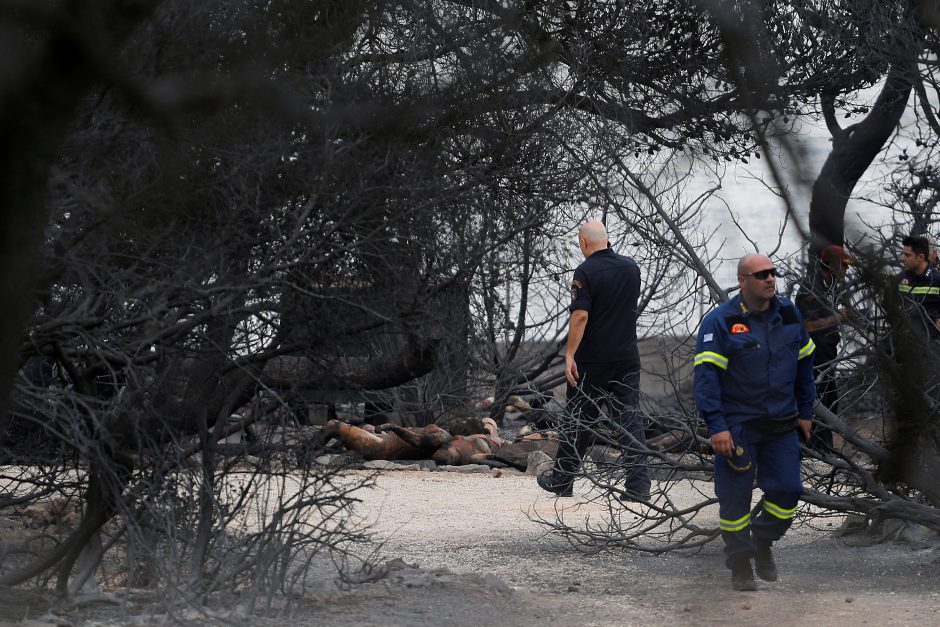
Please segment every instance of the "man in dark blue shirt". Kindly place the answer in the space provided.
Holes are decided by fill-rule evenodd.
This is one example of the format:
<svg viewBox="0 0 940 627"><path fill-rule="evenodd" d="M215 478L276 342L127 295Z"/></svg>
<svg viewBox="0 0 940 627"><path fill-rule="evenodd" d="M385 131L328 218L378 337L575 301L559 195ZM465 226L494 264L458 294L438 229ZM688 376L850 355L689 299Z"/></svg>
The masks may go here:
<svg viewBox="0 0 940 627"><path fill-rule="evenodd" d="M715 490L719 503L719 525L735 590L757 590L750 559L754 559L758 576L767 581L777 581L778 574L770 546L790 528L802 490L800 463L800 437L809 441L815 394L812 356L815 346L795 305L775 293L776 270L768 256L753 254L742 257L737 268L740 293L707 314L700 323L694 366L694 389L697 411L706 422L715 456ZM763 493L759 512L752 517L751 499L755 478Z"/></svg>
<svg viewBox="0 0 940 627"><path fill-rule="evenodd" d="M643 502L650 500L650 479L643 452L646 448L643 422L638 413L640 360L637 345L636 327L640 286L639 268L633 259L617 254L610 248L605 227L598 221L588 221L579 230L578 243L585 260L575 271L571 286L570 318L565 359L567 410L554 469L538 478L540 487L562 496L572 496L572 485L583 456L597 431L600 406L606 404L622 454L621 460L625 475L623 489L617 489L621 500Z"/></svg>
<svg viewBox="0 0 940 627"><path fill-rule="evenodd" d="M901 298L901 304L908 315L915 332L923 334L930 340L940 339L940 271L930 265L928 261L929 251L929 242L925 237L911 235L903 238L901 260L903 270L896 278L898 291Z"/></svg>

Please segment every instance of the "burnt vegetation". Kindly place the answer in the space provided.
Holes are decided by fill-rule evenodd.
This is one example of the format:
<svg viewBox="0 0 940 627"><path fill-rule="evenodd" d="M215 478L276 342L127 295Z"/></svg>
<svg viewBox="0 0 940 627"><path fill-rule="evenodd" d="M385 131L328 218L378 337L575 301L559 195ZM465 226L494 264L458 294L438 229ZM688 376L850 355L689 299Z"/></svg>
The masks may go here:
<svg viewBox="0 0 940 627"><path fill-rule="evenodd" d="M691 199L683 195L691 165L714 170L796 148L787 138L793 119L821 114L833 136L833 151L816 180L803 171L800 183L813 187L810 221L814 248L843 240L845 203L863 173L889 142L914 92L916 148L899 149L889 205L898 224L924 232L935 222L937 10L932 2L467 2L66 0L0 3L0 99L0 224L4 307L0 315L1 504L15 508L51 496L77 505L81 515L60 537L25 554L0 548L0 585L31 585L74 594L97 572L116 587L160 587L189 602L248 592L253 607L302 589L311 571L348 559L369 536L351 515L356 490L372 481L308 462L320 449L314 429L286 443L281 430L304 395L377 399L424 425L461 410L483 388L496 397L491 413L498 420L510 395L542 396L559 384L571 227L590 211L609 220L613 245L634 255L644 272L641 321L646 336L688 336L697 292L716 303L729 293L712 273L722 252L701 228L701 210L713 189ZM856 248L867 263L856 287L874 304L839 368L847 399L877 397L877 429L820 410L818 417L847 443L841 450L807 455L808 502L823 510L909 520L940 530L935 482L938 420L929 381L901 412L915 421L898 425L894 389L908 379L885 346L905 345L891 321L882 252L896 242L866 242ZM576 530L559 519L545 522L588 551L615 546L659 550L692 547L717 537L715 525L699 525L696 516L714 501L706 490L696 504L670 501L668 482L706 477L711 465L686 394L690 346L670 343L662 400L645 405L652 432L675 435L677 444L650 452L660 480L654 507L636 518L615 499L623 467L603 459L585 473L612 509L600 526ZM250 427L258 442L233 454L218 443ZM876 85L880 94L872 104L856 95ZM914 449L917 463L896 463ZM841 127L839 113L856 119Z"/></svg>

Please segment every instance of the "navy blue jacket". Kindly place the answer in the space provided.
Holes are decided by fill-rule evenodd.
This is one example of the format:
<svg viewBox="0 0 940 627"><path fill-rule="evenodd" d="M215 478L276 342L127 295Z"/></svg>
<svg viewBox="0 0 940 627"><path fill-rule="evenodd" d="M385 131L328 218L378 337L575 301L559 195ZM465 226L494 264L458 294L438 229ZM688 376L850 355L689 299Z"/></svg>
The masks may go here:
<svg viewBox="0 0 940 627"><path fill-rule="evenodd" d="M928 337L939 338L940 334L933 321L940 317L940 270L929 266L924 273L919 275L908 271L902 271L896 278L903 306L910 316L912 323L920 325L927 333Z"/></svg>
<svg viewBox="0 0 940 627"><path fill-rule="evenodd" d="M694 395L699 413L707 423L710 436L753 419L811 418L815 391L812 354L815 346L806 329L799 311L790 301L781 296L775 296L766 312L752 312L743 304L740 294L710 312L703 318L698 334L694 367Z"/></svg>

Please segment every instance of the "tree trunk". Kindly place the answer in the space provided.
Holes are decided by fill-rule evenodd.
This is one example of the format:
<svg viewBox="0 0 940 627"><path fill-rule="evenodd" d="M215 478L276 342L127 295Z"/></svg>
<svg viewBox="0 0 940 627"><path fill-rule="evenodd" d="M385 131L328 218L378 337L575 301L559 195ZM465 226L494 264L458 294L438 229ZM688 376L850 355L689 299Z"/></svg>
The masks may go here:
<svg viewBox="0 0 940 627"><path fill-rule="evenodd" d="M56 17L69 25L51 33L37 57L10 60L11 66L20 65L22 71L0 87L0 197L0 295L5 305L0 311L0 445L4 440L9 420L7 406L13 380L18 369L24 329L35 308L36 280L42 241L49 217L46 196L48 173L68 132L81 99L96 82L112 68L99 67L102 60L116 60L124 40L157 2L129 2L114 0L110 2L72 2L61 10L69 14Z"/></svg>
<svg viewBox="0 0 940 627"><path fill-rule="evenodd" d="M811 259L817 258L820 251L829 244L843 244L844 236L846 203L859 180L892 135L907 105L916 75L916 67L913 62L892 65L877 100L870 113L861 122L842 129L836 120L834 96L823 94L821 98L826 122L832 137L833 146L813 186L809 217L811 237Z"/></svg>

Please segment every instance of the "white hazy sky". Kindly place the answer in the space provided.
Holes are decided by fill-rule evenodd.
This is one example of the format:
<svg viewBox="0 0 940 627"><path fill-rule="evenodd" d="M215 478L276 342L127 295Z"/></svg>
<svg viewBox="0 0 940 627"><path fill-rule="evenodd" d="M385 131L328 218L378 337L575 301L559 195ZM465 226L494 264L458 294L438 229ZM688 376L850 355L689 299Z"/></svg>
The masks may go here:
<svg viewBox="0 0 940 627"><path fill-rule="evenodd" d="M705 215L706 226L720 226L720 232L725 240L722 257L731 259L753 251L753 247L731 222L730 213L734 214L744 230L765 252L774 245L785 214L785 203L766 187L762 180L773 186L774 181L765 159L751 159L748 165L738 164L729 167L714 201L707 205ZM789 185L800 220L805 230L808 213L810 186L818 174L831 148L830 135L822 119L800 118L794 127L794 147L798 150L802 174L809 179L801 183L795 180ZM863 199L867 197L881 197L884 177L890 169L876 158L857 186L846 210L846 236L850 241L871 231L869 224L881 225L890 221L891 216L888 209ZM801 250L804 242L798 231L791 223L786 230L781 245L781 254L791 254ZM882 151L896 165L900 146L910 146L914 143L902 133L893 145ZM689 195L703 191L714 181L704 174L697 177L688 190ZM785 155L769 155L790 176L795 176L796 169ZM909 107L900 126L905 129L914 123L914 111ZM847 119L839 115L839 123L845 126L859 120L857 116ZM864 95L871 103L877 95L877 89L872 89Z"/></svg>

